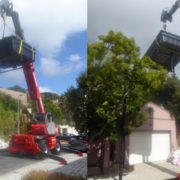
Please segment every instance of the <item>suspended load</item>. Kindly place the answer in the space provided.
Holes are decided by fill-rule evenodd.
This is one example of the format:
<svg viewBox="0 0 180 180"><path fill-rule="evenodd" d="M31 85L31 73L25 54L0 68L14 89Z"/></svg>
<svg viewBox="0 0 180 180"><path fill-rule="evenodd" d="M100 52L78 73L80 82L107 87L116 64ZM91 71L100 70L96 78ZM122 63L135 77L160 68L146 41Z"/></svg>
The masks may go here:
<svg viewBox="0 0 180 180"><path fill-rule="evenodd" d="M180 59L180 36L175 35L171 33L161 30L147 51L145 55L145 56L149 56L151 59L160 64L170 71L173 71L175 66L179 63Z"/></svg>
<svg viewBox="0 0 180 180"><path fill-rule="evenodd" d="M6 37L0 40L0 68L15 68L22 65L23 63L30 62L34 62L35 56L35 49L32 48L32 47L22 40L21 40L15 36L8 36L10 37Z"/></svg>

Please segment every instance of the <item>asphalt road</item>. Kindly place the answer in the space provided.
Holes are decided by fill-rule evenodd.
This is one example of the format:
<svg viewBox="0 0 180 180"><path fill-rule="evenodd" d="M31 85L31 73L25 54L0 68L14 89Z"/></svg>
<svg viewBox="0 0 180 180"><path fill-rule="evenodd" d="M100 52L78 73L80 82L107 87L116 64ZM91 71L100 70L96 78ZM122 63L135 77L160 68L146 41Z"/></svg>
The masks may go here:
<svg viewBox="0 0 180 180"><path fill-rule="evenodd" d="M50 159L47 158L43 160L37 159L33 159L29 157L21 156L22 157L17 157L9 156L9 154L5 151L0 150L0 180L19 180L26 174L30 171L33 170L39 170L52 171L59 170L60 173L60 169L65 168L65 169L67 173L71 171L71 170L79 167L79 165L76 165L78 162L78 164L82 164L81 160L83 159L84 166L83 164L82 166L86 167L85 162L86 164L86 155L85 153L83 157L81 157L75 154L71 153L62 152L59 157L63 157L68 163L68 165L64 166L62 165L57 161ZM79 175L86 176L86 170L87 169L83 168ZM76 162L77 162L75 165L72 165L72 164Z"/></svg>

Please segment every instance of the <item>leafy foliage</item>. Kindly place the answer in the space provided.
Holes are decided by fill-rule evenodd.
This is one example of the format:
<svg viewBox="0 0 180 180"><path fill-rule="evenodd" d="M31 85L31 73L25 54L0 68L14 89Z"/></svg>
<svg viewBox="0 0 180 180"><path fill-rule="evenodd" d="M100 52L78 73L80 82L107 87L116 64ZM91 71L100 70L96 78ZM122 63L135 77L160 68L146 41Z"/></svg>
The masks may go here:
<svg viewBox="0 0 180 180"><path fill-rule="evenodd" d="M6 138L10 135L11 135L14 130L17 130L17 126L18 110L18 104L17 100L14 99L10 96L3 93L0 93L0 135L5 137ZM24 108L22 104L20 103L22 108Z"/></svg>
<svg viewBox="0 0 180 180"><path fill-rule="evenodd" d="M180 122L180 89L180 80L175 77L172 77L167 80L167 81L157 92L155 97L154 100L156 103L161 104L167 109L168 109L178 122Z"/></svg>
<svg viewBox="0 0 180 180"><path fill-rule="evenodd" d="M58 100L59 99L59 95L55 93L48 92L45 92L41 93L41 94L43 98L47 98L53 100Z"/></svg>
<svg viewBox="0 0 180 180"><path fill-rule="evenodd" d="M86 86L87 75L86 73L82 73L77 80L77 86L76 88L74 87L69 88L67 92L60 98L60 106L67 120L71 125L75 124L76 129L81 133L86 133L87 131L87 84Z"/></svg>
<svg viewBox="0 0 180 180"><path fill-rule="evenodd" d="M57 94L51 93L43 93L42 95L42 99L46 114L48 112L50 112L52 114L53 120L56 124L67 124L65 117L64 119L64 114L62 112L60 107L59 106L59 98L60 98ZM29 97L27 98L29 98L28 102L29 100L29 105L32 110L33 113L37 113L37 106L36 102Z"/></svg>
<svg viewBox="0 0 180 180"><path fill-rule="evenodd" d="M65 124L66 122L66 121L62 113L60 108L59 108L58 104L54 103L53 100L52 100L49 98L43 98L43 102L45 109L46 112L51 112L51 113L53 117L53 121L57 124Z"/></svg>
<svg viewBox="0 0 180 180"><path fill-rule="evenodd" d="M133 127L140 126L144 120L143 116L140 112L140 108L153 97L155 92L167 78L167 72L163 67L157 64L147 57L140 58L139 49L135 44L134 40L126 37L121 33L116 33L111 31L105 36L100 36L98 42L88 46L88 75L87 79L88 99L87 104L88 110L87 123L87 129L89 133L89 137L93 139L97 138L110 136L116 139L118 138L120 134L124 133L128 134ZM125 124L122 122L125 115Z"/></svg>

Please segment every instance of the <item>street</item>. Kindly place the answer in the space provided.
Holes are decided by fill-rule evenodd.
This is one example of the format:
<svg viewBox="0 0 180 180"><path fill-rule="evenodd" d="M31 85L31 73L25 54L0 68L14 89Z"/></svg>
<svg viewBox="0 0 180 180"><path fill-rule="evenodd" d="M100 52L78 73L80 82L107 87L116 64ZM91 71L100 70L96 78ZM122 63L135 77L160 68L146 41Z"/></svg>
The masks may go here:
<svg viewBox="0 0 180 180"><path fill-rule="evenodd" d="M87 163L86 154L83 154L83 158L75 154L70 153L62 152L60 156L64 158L65 158L68 163L68 165L64 166L62 165L57 161L50 159L47 158L43 160L34 159L22 157L12 157L5 155L5 153L0 152L0 180L19 180L26 174L32 170L39 170L52 171L59 172L73 176L81 176L86 177L87 172L86 163Z"/></svg>

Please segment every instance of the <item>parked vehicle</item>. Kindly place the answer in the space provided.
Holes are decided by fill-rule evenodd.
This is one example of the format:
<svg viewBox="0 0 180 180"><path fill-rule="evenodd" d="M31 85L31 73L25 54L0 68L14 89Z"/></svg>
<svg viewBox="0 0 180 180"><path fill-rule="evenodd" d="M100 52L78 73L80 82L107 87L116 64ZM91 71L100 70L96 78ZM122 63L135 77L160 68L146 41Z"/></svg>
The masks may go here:
<svg viewBox="0 0 180 180"><path fill-rule="evenodd" d="M79 151L83 152L87 152L88 150L88 144L87 137L84 135L78 135L76 136L71 136L69 139L69 144L71 149L79 150Z"/></svg>

